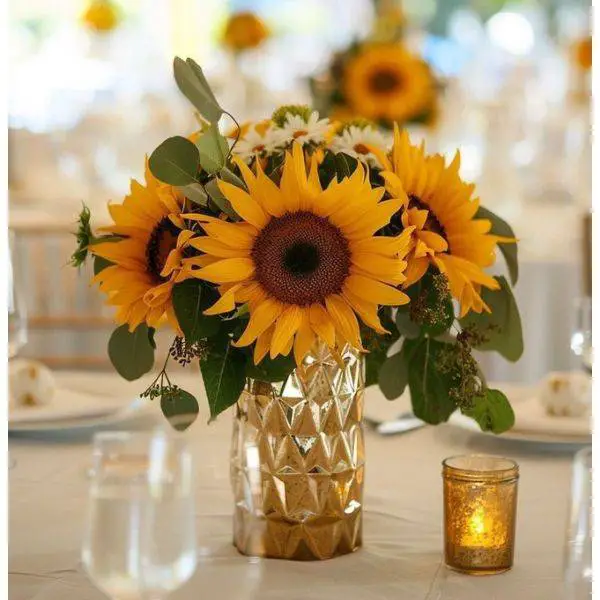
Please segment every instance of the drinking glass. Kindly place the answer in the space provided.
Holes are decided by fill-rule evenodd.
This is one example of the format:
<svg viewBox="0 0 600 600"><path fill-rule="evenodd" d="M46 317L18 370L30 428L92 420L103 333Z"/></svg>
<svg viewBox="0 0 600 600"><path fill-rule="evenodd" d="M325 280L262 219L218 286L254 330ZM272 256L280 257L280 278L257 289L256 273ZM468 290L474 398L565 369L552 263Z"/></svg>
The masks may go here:
<svg viewBox="0 0 600 600"><path fill-rule="evenodd" d="M22 287L22 273L19 267L15 251L16 245L14 232L9 231L8 237L9 249L7 266L8 276L8 355L9 359L14 358L20 351L27 342L27 322L26 309L24 301L24 291Z"/></svg>
<svg viewBox="0 0 600 600"><path fill-rule="evenodd" d="M188 580L196 569L196 545L191 456L182 438L161 430L153 433L105 432L95 435L93 447L93 471L89 493L89 509L85 528L82 555L83 564L92 581L113 600L162 600Z"/></svg>
<svg viewBox="0 0 600 600"><path fill-rule="evenodd" d="M570 510L565 551L565 600L583 600L591 597L592 566L592 448L590 447L579 451L575 456L573 467Z"/></svg>
<svg viewBox="0 0 600 600"><path fill-rule="evenodd" d="M575 329L571 338L571 348L574 354L580 358L582 366L586 372L592 374L593 353L592 346L592 301L591 297L581 297L576 302L576 324Z"/></svg>

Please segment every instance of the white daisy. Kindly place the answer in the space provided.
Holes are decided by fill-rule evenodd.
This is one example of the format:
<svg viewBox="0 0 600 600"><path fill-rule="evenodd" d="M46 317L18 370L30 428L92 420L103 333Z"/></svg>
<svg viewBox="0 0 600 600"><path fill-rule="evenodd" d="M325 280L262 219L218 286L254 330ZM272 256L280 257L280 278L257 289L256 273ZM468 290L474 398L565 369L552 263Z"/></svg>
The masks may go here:
<svg viewBox="0 0 600 600"><path fill-rule="evenodd" d="M241 157L244 161L248 161L256 155L264 156L272 153L283 144L283 140L282 131L270 125L266 125L262 122L249 126L247 130L244 134L238 141L233 149L233 153ZM230 140L230 145L233 146L236 137Z"/></svg>
<svg viewBox="0 0 600 600"><path fill-rule="evenodd" d="M386 150L390 145L390 140L388 140L385 134L370 126L362 127L354 125L350 125L332 139L329 145L330 149L335 152L342 152L351 156L372 167L383 168L376 156L368 150L368 146L375 146Z"/></svg>
<svg viewBox="0 0 600 600"><path fill-rule="evenodd" d="M282 132L283 143L287 145L294 141L298 142L302 145L312 142L318 144L323 142L330 129L330 122L328 118L320 119L318 111L313 111L306 122L302 116L291 114L288 113L284 125L278 129Z"/></svg>

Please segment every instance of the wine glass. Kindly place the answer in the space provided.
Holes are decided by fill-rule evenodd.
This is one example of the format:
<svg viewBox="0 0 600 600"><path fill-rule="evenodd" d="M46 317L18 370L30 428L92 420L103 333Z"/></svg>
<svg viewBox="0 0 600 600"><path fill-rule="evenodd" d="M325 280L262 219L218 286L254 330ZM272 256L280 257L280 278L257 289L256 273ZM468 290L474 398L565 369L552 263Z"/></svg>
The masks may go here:
<svg viewBox="0 0 600 600"><path fill-rule="evenodd" d="M16 242L14 232L9 231L8 239L9 245L9 259L7 264L8 278L8 355L9 359L16 357L27 342L27 321L26 310L22 286L22 274L15 254Z"/></svg>
<svg viewBox="0 0 600 600"><path fill-rule="evenodd" d="M103 432L95 435L93 447L93 471L89 493L89 509L85 529L82 553L83 564L92 581L111 598L118 600L162 600L188 580L196 569L196 557L195 515L192 480L192 459L183 439L163 430L153 432Z"/></svg>
<svg viewBox="0 0 600 600"><path fill-rule="evenodd" d="M575 456L573 468L569 522L565 550L565 600L582 600L591 597L592 564L592 448L588 447L578 452Z"/></svg>
<svg viewBox="0 0 600 600"><path fill-rule="evenodd" d="M592 345L592 300L590 296L579 298L576 302L576 324L575 329L571 338L571 348L574 354L580 358L583 369L591 375L592 373L593 354Z"/></svg>

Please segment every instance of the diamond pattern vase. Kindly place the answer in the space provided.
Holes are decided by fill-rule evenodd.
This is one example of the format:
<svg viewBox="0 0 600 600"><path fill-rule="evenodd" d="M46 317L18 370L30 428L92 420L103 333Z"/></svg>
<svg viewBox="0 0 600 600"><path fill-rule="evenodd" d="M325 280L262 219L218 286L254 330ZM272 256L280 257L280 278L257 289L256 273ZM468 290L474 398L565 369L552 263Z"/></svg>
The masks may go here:
<svg viewBox="0 0 600 600"><path fill-rule="evenodd" d="M359 353L348 347L336 358L323 346L318 346L308 355L301 369L296 369L284 383L275 384L249 379L236 407L232 445L231 474L235 502L234 525L234 542L239 551L246 555L296 560L323 560L355 551L361 546L364 467L364 448L362 419L364 391L364 362Z"/></svg>

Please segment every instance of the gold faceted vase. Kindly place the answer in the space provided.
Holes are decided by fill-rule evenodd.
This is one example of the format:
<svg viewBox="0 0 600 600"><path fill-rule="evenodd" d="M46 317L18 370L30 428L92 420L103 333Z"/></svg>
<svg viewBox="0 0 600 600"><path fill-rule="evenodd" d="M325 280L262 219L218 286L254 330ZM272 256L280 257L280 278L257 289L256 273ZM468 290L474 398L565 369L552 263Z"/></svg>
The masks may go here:
<svg viewBox="0 0 600 600"><path fill-rule="evenodd" d="M236 406L231 459L231 476L235 502L234 525L234 542L238 550L245 555L296 560L323 560L355 551L361 546L364 468L363 411L364 385L364 360L357 351L347 347L337 358L324 346L318 346L304 361L303 368L295 370L285 382L275 384L249 379Z"/></svg>

